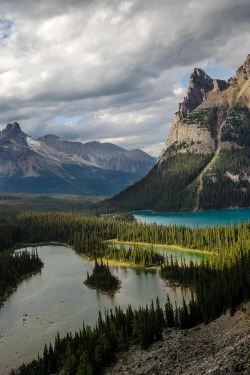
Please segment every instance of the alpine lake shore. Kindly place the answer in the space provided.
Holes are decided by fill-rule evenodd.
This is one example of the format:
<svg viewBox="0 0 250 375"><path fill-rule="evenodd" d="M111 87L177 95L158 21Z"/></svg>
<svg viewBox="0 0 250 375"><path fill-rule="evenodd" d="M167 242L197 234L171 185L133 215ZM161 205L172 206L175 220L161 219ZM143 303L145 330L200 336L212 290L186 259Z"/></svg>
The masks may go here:
<svg viewBox="0 0 250 375"><path fill-rule="evenodd" d="M78 250L82 248L74 246L79 243L79 245L87 243L84 238L82 239L76 235L73 242L67 240L64 233L61 229L62 226L63 228L66 224L69 231L68 235L67 233L68 238L72 238L70 233L74 233L71 228L78 227L79 225L80 231L84 225L90 228L95 228L100 230L99 237L107 227L107 233L110 233L110 238L117 238L111 235L114 231L120 228L127 228L128 230L132 228L138 229L137 237L139 238L139 229L143 227L143 225L132 223L125 223L119 224L119 222L110 220L99 220L98 218L94 218L88 217L84 218L79 214L74 215L68 214L61 212L60 214L52 213L25 213L19 214L12 219L10 219L9 223L13 222L13 229L11 224L10 226L11 230L14 230L17 223L21 230L20 232L27 246L27 241L25 239L29 234L31 238L37 238L38 240L36 244L52 243L58 245L62 243L68 247L75 250L76 254L80 255L89 260L91 258L88 254L88 252L82 253ZM209 256L215 252L211 251L207 251L204 247L204 250L199 250L198 251L199 247L194 245L200 241L200 235L211 239L207 242L211 244L210 240L214 237L214 241L218 233L222 236L221 241L222 241L223 236L230 236L227 238L234 239L235 234L239 235L240 241L244 241L242 236L247 236L246 230L244 230L248 227L244 224L240 224L239 226L232 226L228 229L225 227L216 227L204 230L201 228L191 229L185 228L178 229L178 227L170 229L163 227L158 227L154 225L148 226L149 234L151 230L155 231L150 234L151 238L154 238L154 233L158 232L159 236L164 230L171 231L176 234L181 233L180 237L188 235L194 235L194 237L189 240L189 243L193 243L194 248L191 249L186 246L179 246L177 240L177 245L172 245L160 244L158 243L154 245L153 241L148 242L136 241L128 241L120 239L118 241L115 239L112 240L103 238L102 242L98 242L98 247L102 243L108 243L113 246L135 247L139 247L144 248L145 253L152 248L156 250L157 249L163 248L166 250L170 248L181 254L182 250L190 254L203 255ZM201 328L195 328L204 326L199 324L195 327L191 328L178 329L169 327L170 328L163 328L162 333L163 342L157 341L151 345L161 352L161 345L164 346L164 350L166 350L165 345L167 341L171 343L171 336L173 336L173 342L180 342L184 345L186 337L189 333L185 334L185 332L190 332L190 335L193 336L193 332L199 331ZM238 353L242 356L242 360L237 359L238 363L234 370L230 363L229 358L225 359L229 362L228 369L236 372L243 371L242 374L248 374L248 359L249 347L247 339L248 332L246 328L245 331L241 333L240 339L244 348ZM157 363L155 368L148 369L143 367L144 366L142 362L138 363L136 367L135 362L133 362L133 358L131 358L131 363L133 363L136 370L135 374L157 374L161 374L165 365L165 362L155 360ZM110 265L119 266L123 266L132 268L144 268L140 266L135 267L132 261L126 262L119 262L115 259L113 260L106 258L102 255L98 260L102 259L104 263L109 262ZM178 359L181 355L177 353L181 350L185 350L179 345L179 349L172 353L172 358L173 366L177 366L175 370L169 364L170 372L178 374L181 367L178 364ZM50 235L56 239L61 237L66 239L65 240L59 241L50 240L49 236L44 242L39 241L39 236L43 235L43 230L46 230L47 227L50 228ZM214 370L217 365L212 368L204 367L202 370L201 374L206 373L206 371L210 371L209 373L219 374L224 372L218 372L218 369ZM130 354L131 349L128 350L130 351L116 354L118 359L120 355L123 358L127 358ZM182 367L183 374L190 374L192 373L187 371L192 368L190 362L187 368ZM223 251L223 242L216 244L216 249L218 246L218 252ZM126 368L119 370L120 374L126 373L133 374L132 370L128 370L132 372L129 372ZM151 346L149 346L145 352L143 352L146 356L150 351ZM225 344L224 349L228 346L233 345L231 341L227 341L229 342ZM140 353L142 353L138 346L133 346L134 350L139 350ZM213 322L209 322L203 327L209 327ZM61 367L58 371L63 375L63 368ZM244 310L248 311L245 305L241 305ZM32 223L32 229L28 224L30 220ZM237 316L238 312L229 315L234 315L231 317ZM196 231L198 233L198 237L195 239L195 235ZM180 339L180 335L183 335L183 339L184 340ZM226 323L224 326L225 333L226 331ZM118 365L121 365L120 360L118 360ZM239 330L237 326L235 326L235 330ZM190 345L190 351L192 351L191 343ZM4 227L4 222L0 224ZM30 232L26 232L27 227ZM216 336L214 336L214 340L217 340ZM204 337L200 340L204 340L206 341ZM222 315L221 319L226 316ZM169 356L165 353L166 358ZM22 235L22 233L22 227L24 231ZM201 352L205 353L205 349ZM198 353L195 349L194 353ZM18 220L16 225L15 220ZM246 238L245 244L248 240ZM82 282L84 281L84 274ZM226 308L225 312L229 310ZM154 355L159 358L157 354ZM86 233L89 231L86 229ZM22 244L24 241L20 241ZM214 318L214 322L217 320ZM235 358L236 354L238 355L236 350ZM195 366L198 366L197 362ZM110 370L112 372L112 366ZM229 372L233 374L235 372ZM187 355L189 352L187 350ZM245 351L247 353L245 356ZM144 355L141 357L144 358ZM11 236L7 238L11 238ZM176 354L177 356L175 360ZM130 363L130 359L128 360ZM92 259L93 262L93 256Z"/></svg>

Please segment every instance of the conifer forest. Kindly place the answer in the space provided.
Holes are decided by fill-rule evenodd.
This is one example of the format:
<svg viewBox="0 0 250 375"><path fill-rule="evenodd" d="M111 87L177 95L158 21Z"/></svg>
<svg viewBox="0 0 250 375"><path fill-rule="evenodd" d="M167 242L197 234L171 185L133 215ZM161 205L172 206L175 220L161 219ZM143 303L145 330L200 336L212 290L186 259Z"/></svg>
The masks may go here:
<svg viewBox="0 0 250 375"><path fill-rule="evenodd" d="M91 275L87 272L87 278L84 283L88 286L99 290L103 292L111 295L116 292L119 288L119 282L118 278L113 275L112 274L109 268L109 265L104 263L102 258L100 264L95 258L95 265L93 271Z"/></svg>
<svg viewBox="0 0 250 375"><path fill-rule="evenodd" d="M43 266L35 252L31 254L23 253L14 255L9 250L29 244L54 243L66 244L79 253L92 260L97 259L120 261L141 268L159 266L159 275L170 283L187 286L191 289L191 299L187 302L183 299L182 307L176 307L167 295L165 306L160 306L157 295L150 305L135 310L129 305L125 311L118 307L113 311L108 311L103 315L99 314L99 319L94 327L84 326L74 334L70 333L64 337L56 336L54 343L47 343L41 356L16 370L12 370L12 375L43 375L55 373L63 369L65 374L100 374L103 368L113 362L134 343L145 349L155 340L160 340L163 328L170 327L181 329L192 327L202 322L208 323L228 310L233 314L237 306L250 298L250 223L227 226L203 227L190 228L185 226L170 225L142 224L135 221L117 219L117 217L97 217L86 213L65 211L27 211L6 208L0 220L1 278L1 298L3 299L9 287L13 287L23 275L39 270ZM114 239L125 242L170 245L212 252L212 256L203 260L199 263L181 261L171 258L165 258L150 247L139 245L118 247L108 241Z"/></svg>

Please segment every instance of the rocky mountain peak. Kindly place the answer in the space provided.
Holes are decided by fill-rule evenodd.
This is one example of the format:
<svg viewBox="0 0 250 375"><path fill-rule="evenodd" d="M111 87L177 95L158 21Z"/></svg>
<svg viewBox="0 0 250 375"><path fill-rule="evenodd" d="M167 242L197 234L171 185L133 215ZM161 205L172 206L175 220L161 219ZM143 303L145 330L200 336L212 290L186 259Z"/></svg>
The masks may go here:
<svg viewBox="0 0 250 375"><path fill-rule="evenodd" d="M8 123L6 127L7 132L8 131L21 132L21 130L20 125L16 122L12 122L14 123Z"/></svg>
<svg viewBox="0 0 250 375"><path fill-rule="evenodd" d="M194 68L194 70L190 77L189 84L189 89L202 89L206 91L206 92L212 89L213 80L210 76L205 73L205 71L199 68Z"/></svg>
<svg viewBox="0 0 250 375"><path fill-rule="evenodd" d="M250 73L250 54L248 54L246 59L244 63L237 69L236 74L237 75L243 75L247 77Z"/></svg>
<svg viewBox="0 0 250 375"><path fill-rule="evenodd" d="M184 101L179 106L179 110L177 113L179 119L182 119L196 108L204 101L206 97L206 93L212 90L214 86L213 79L206 74L205 71L199 68L195 68L193 72L190 77L189 84L186 97L184 97Z"/></svg>
<svg viewBox="0 0 250 375"><path fill-rule="evenodd" d="M190 77L190 83L194 81L195 82L199 84L204 84L204 81L208 82L212 82L212 78L208 75L206 73L203 69L199 68L194 68L194 70Z"/></svg>
<svg viewBox="0 0 250 375"><path fill-rule="evenodd" d="M38 140L45 140L50 141L57 140L61 139L59 137L53 134L49 134L47 135L46 135L43 137L38 138Z"/></svg>
<svg viewBox="0 0 250 375"><path fill-rule="evenodd" d="M250 143L250 54L238 70L236 76L227 82L223 80L212 79L201 69L195 68L191 75L188 90L183 102L174 116L171 129L166 142L156 165L144 178L115 197L105 207L112 212L117 212L118 208L122 211L150 210L163 212L201 210L230 207L248 207L250 199L250 159L249 155Z"/></svg>
<svg viewBox="0 0 250 375"><path fill-rule="evenodd" d="M249 85L250 67L250 54L248 54L246 59L244 63L237 69L236 74L234 77L230 78L228 82L234 87L238 85L242 87L244 85L248 86L247 90L249 91Z"/></svg>
<svg viewBox="0 0 250 375"><path fill-rule="evenodd" d="M226 81L218 79L214 79L213 82L213 92L220 92L228 88L229 87L229 83L226 82Z"/></svg>
<svg viewBox="0 0 250 375"><path fill-rule="evenodd" d="M226 82L225 80L213 79L206 74L205 71L196 67L190 77L188 90L183 102L179 106L179 110L175 115L169 136L160 156L159 163L165 162L166 150L171 149L184 153L188 151L204 154L216 150L219 144L226 149L231 147L230 141L232 137L230 134L225 135L226 129L230 133L229 129L232 129L230 115L227 121L227 116L232 111L235 104L248 108L245 113L238 114L238 122L248 123L248 119L250 90L249 84L250 64L250 53L244 62L237 71L235 76ZM219 140L222 132L222 142ZM235 140L237 145L239 141ZM225 124L226 119L228 124Z"/></svg>
<svg viewBox="0 0 250 375"><path fill-rule="evenodd" d="M141 178L152 168L156 161L154 158L139 150L130 151L109 143L102 143L95 141L84 144L80 142L63 140L52 133L36 139L24 133L17 122L8 124L0 133L0 192L55 193L89 195L107 195L116 194L120 190Z"/></svg>
<svg viewBox="0 0 250 375"><path fill-rule="evenodd" d="M187 89L187 94L184 98L184 102L179 104L179 111L176 113L178 120L181 120L191 113L194 110L206 99L209 92L218 92L227 89L229 85L226 81L217 79L213 79L208 75L207 75L203 69L198 68L194 68L194 70L190 77L188 91Z"/></svg>
<svg viewBox="0 0 250 375"><path fill-rule="evenodd" d="M1 131L0 132L0 140L5 141L11 141L11 140L15 142L23 145L27 145L27 144L26 140L27 136L26 134L22 132L20 125L16 122L12 122L14 123L8 123L6 127Z"/></svg>

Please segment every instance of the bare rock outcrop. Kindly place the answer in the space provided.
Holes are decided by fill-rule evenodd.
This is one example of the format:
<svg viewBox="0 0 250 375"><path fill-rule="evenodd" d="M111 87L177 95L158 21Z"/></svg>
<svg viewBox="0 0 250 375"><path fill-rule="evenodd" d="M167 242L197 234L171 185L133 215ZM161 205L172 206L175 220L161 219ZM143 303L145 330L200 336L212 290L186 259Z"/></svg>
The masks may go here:
<svg viewBox="0 0 250 375"><path fill-rule="evenodd" d="M168 330L164 332L163 340L155 343L146 351L141 350L137 347L132 348L119 359L117 363L106 370L105 375L113 375L117 374L124 375L195 375L193 374L202 375L208 374L219 375L224 375L228 374L233 375L239 374L246 375L250 375L250 303L248 303L232 317L227 313L211 323L206 325L200 325L188 330Z"/></svg>
<svg viewBox="0 0 250 375"><path fill-rule="evenodd" d="M242 146L236 141L226 141L220 138L224 125L231 121L232 123L232 114L236 107L245 107L250 111L250 55L248 55L245 61L236 72L236 75L227 82L223 80L215 79L210 78L202 69L195 68L193 73L190 78L189 86L187 94L174 117L171 130L165 145L161 153L159 160L160 165L166 160L168 156L174 153L183 153L190 152L207 154L215 152L218 147L228 149L232 147L236 148Z"/></svg>
<svg viewBox="0 0 250 375"><path fill-rule="evenodd" d="M250 54L245 61L237 71L234 77L227 81L211 78L201 69L195 68L191 75L187 93L174 116L171 129L156 166L138 183L122 192L107 203L110 210L116 209L133 211L147 209L164 212L178 211L205 210L232 207L248 207L250 199L250 185L249 181L250 169L249 151L250 143ZM231 176L240 176L241 170L245 170L245 177L236 179Z"/></svg>
<svg viewBox="0 0 250 375"><path fill-rule="evenodd" d="M193 73L190 77L189 85L186 97L184 99L183 103L180 104L178 114L180 119L184 118L187 115L195 109L204 101L206 97L206 93L213 90L213 80L201 69L195 68Z"/></svg>

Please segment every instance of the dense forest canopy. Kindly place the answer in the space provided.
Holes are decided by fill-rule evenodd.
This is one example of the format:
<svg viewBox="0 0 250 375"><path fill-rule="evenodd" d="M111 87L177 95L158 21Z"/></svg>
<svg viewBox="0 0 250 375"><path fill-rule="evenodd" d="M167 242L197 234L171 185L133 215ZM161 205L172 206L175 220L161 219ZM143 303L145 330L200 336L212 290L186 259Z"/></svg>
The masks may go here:
<svg viewBox="0 0 250 375"><path fill-rule="evenodd" d="M86 285L90 287L112 295L113 294L119 289L120 283L119 279L113 275L112 274L109 267L108 262L106 265L101 258L100 262L99 263L96 258L95 261L95 265L94 267L91 276L87 271L87 278L84 283Z"/></svg>
<svg viewBox="0 0 250 375"><path fill-rule="evenodd" d="M129 262L133 258L137 264L146 266L148 261L161 265L160 269L161 277L173 283L183 284L192 288L192 296L189 302L183 301L183 307L176 308L166 295L166 306L160 306L158 300L153 304L134 311L130 306L125 312L118 308L114 311L100 317L95 327L85 327L74 335L70 334L63 338L57 336L54 345L45 345L43 356L11 374L40 375L55 373L63 368L66 373L79 374L100 374L101 369L112 361L132 344L139 344L143 348L147 348L153 340L161 339L162 328L172 326L183 329L193 326L201 322L209 322L228 310L233 314L236 307L245 300L250 299L250 223L227 226L195 228L174 225L168 226L152 224L141 224L135 221L125 221L110 217L97 217L77 212L29 211L6 209L0 220L0 249L4 255L6 250L18 245L45 242L54 242L67 244L80 253L91 259L99 258L122 259L127 255L124 247L121 252L107 241L111 239L126 241L176 245L188 248L212 251L214 255L200 263L179 263L171 258L165 263L154 255L152 248L147 251L142 247L129 250Z"/></svg>
<svg viewBox="0 0 250 375"><path fill-rule="evenodd" d="M6 297L15 289L18 283L21 279L29 274L36 272L42 268L43 264L39 258L36 251L33 251L30 253L26 251L22 251L21 253L10 253L4 252L0 253L0 307Z"/></svg>

